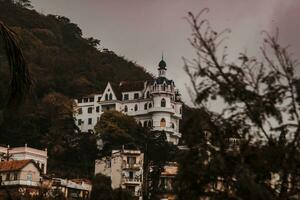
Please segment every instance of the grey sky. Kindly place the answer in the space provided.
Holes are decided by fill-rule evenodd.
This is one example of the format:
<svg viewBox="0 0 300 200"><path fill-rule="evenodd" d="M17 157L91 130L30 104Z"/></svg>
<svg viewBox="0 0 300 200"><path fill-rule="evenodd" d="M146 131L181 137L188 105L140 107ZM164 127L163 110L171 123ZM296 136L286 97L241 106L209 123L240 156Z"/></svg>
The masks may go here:
<svg viewBox="0 0 300 200"><path fill-rule="evenodd" d="M191 31L187 23L183 18L188 11L197 12L206 7L210 8L210 12L206 16L217 31L226 28L231 28L230 39L225 42L231 50L233 60L237 56L239 51L246 51L250 54L256 54L262 40L262 30L266 30L270 32L274 31L277 26L280 30L281 40L283 44L292 44L291 50L300 58L300 41L299 37L300 27L300 0L32 0L32 3L37 11L46 14L56 14L66 16L79 25L86 37L94 37L101 40L102 47L115 51L116 53L136 62L144 67L149 71L156 75L157 66L163 50L168 67L168 77L174 80L183 96L184 102L190 102L190 98L186 89L186 84L190 84L188 78L183 70L183 65L182 56L189 58L193 57L194 53L187 40Z"/></svg>

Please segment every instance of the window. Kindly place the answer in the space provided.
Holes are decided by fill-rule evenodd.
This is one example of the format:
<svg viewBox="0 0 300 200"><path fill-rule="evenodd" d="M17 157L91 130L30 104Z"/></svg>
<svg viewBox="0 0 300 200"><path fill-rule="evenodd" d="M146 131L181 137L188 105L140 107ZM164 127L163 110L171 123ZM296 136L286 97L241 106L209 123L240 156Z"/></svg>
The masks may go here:
<svg viewBox="0 0 300 200"><path fill-rule="evenodd" d="M78 110L78 114L82 114L82 108L79 108Z"/></svg>
<svg viewBox="0 0 300 200"><path fill-rule="evenodd" d="M175 126L174 123L171 123L171 128L173 128L174 130Z"/></svg>
<svg viewBox="0 0 300 200"><path fill-rule="evenodd" d="M108 101L108 94L105 94L105 100Z"/></svg>
<svg viewBox="0 0 300 200"><path fill-rule="evenodd" d="M92 124L92 118L88 118L88 123L89 125Z"/></svg>
<svg viewBox="0 0 300 200"><path fill-rule="evenodd" d="M150 98L150 93L151 92L147 91L146 96L146 98Z"/></svg>
<svg viewBox="0 0 300 200"><path fill-rule="evenodd" d="M136 112L138 110L138 106L139 105L135 104L134 109Z"/></svg>
<svg viewBox="0 0 300 200"><path fill-rule="evenodd" d="M148 109L152 108L152 104L150 102L148 107L150 108Z"/></svg>
<svg viewBox="0 0 300 200"><path fill-rule="evenodd" d="M180 107L180 114L182 114L182 107Z"/></svg>
<svg viewBox="0 0 300 200"><path fill-rule="evenodd" d="M7 173L6 176L6 181L9 181L10 179L10 173Z"/></svg>
<svg viewBox="0 0 300 200"><path fill-rule="evenodd" d="M139 94L138 93L134 93L134 99L138 99L139 98Z"/></svg>
<svg viewBox="0 0 300 200"><path fill-rule="evenodd" d="M101 100L101 97L98 97L98 102L102 101Z"/></svg>
<svg viewBox="0 0 300 200"><path fill-rule="evenodd" d="M150 127L151 129L152 125L152 121L148 121L148 127Z"/></svg>
<svg viewBox="0 0 300 200"><path fill-rule="evenodd" d="M88 102L88 98L84 98L84 103L87 103Z"/></svg>
<svg viewBox="0 0 300 200"><path fill-rule="evenodd" d="M129 179L132 180L133 178L133 172L131 171L129 171Z"/></svg>
<svg viewBox="0 0 300 200"><path fill-rule="evenodd" d="M113 98L111 92L109 95L109 100L113 100L111 99Z"/></svg>
<svg viewBox="0 0 300 200"><path fill-rule="evenodd" d="M164 84L163 85L163 91L166 91L167 86Z"/></svg>
<svg viewBox="0 0 300 200"><path fill-rule="evenodd" d="M147 110L147 106L148 107L146 102L144 105L144 110Z"/></svg>
<svg viewBox="0 0 300 200"><path fill-rule="evenodd" d="M28 173L27 176L26 180L28 181L32 181L32 173Z"/></svg>
<svg viewBox="0 0 300 200"><path fill-rule="evenodd" d="M93 108L92 107L88 107L88 113L92 113Z"/></svg>
<svg viewBox="0 0 300 200"><path fill-rule="evenodd" d="M129 99L129 95L128 94L124 94L123 99L124 100L128 100Z"/></svg>
<svg viewBox="0 0 300 200"><path fill-rule="evenodd" d="M94 102L94 97L90 97L89 100L90 102Z"/></svg>
<svg viewBox="0 0 300 200"><path fill-rule="evenodd" d="M136 157L132 157L128 156L127 159L127 163L130 165L132 165L136 164Z"/></svg>
<svg viewBox="0 0 300 200"><path fill-rule="evenodd" d="M166 121L163 117L160 122L160 127L162 128L166 127Z"/></svg>
<svg viewBox="0 0 300 200"><path fill-rule="evenodd" d="M82 103L82 99L80 99L82 98L78 99L78 103Z"/></svg>
<svg viewBox="0 0 300 200"><path fill-rule="evenodd" d="M83 124L83 123L82 119L78 119L78 124L79 126Z"/></svg>
<svg viewBox="0 0 300 200"><path fill-rule="evenodd" d="M98 105L96 108L96 112L99 113L100 109L100 107Z"/></svg>
<svg viewBox="0 0 300 200"><path fill-rule="evenodd" d="M124 110L124 112L128 112L128 109L127 105L125 105Z"/></svg>
<svg viewBox="0 0 300 200"><path fill-rule="evenodd" d="M45 164L43 162L41 165L41 169L43 172L45 168Z"/></svg>
<svg viewBox="0 0 300 200"><path fill-rule="evenodd" d="M18 173L16 172L15 171L13 180L17 180L18 178Z"/></svg>
<svg viewBox="0 0 300 200"><path fill-rule="evenodd" d="M143 124L144 127L147 127L147 121L144 121Z"/></svg>
<svg viewBox="0 0 300 200"><path fill-rule="evenodd" d="M161 103L161 107L166 107L166 100L163 98L162 97Z"/></svg>

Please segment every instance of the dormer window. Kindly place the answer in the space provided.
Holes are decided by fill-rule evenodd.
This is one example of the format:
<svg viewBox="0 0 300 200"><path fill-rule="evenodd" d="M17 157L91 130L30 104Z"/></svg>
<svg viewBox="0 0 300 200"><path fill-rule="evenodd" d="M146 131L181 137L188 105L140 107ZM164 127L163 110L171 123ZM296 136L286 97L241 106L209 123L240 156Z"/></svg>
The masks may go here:
<svg viewBox="0 0 300 200"><path fill-rule="evenodd" d="M108 94L105 94L105 100L108 101Z"/></svg>
<svg viewBox="0 0 300 200"><path fill-rule="evenodd" d="M144 105L144 110L147 110L148 107L146 102Z"/></svg>
<svg viewBox="0 0 300 200"><path fill-rule="evenodd" d="M138 93L134 93L134 99L138 99L139 98L139 94Z"/></svg>
<svg viewBox="0 0 300 200"><path fill-rule="evenodd" d="M124 94L123 99L124 100L128 100L129 99L129 95L128 94Z"/></svg>
<svg viewBox="0 0 300 200"><path fill-rule="evenodd" d="M109 100L112 100L112 94L110 92L109 96Z"/></svg>

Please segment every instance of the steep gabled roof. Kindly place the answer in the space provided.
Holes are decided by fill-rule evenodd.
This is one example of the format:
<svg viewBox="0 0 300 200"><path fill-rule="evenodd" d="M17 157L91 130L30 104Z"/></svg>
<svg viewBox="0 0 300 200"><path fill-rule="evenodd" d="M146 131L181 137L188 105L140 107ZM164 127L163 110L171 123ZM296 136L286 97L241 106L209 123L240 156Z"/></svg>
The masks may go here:
<svg viewBox="0 0 300 200"><path fill-rule="evenodd" d="M117 99L120 100L122 99L122 96L119 85L112 83L111 82L111 86L114 93Z"/></svg>
<svg viewBox="0 0 300 200"><path fill-rule="evenodd" d="M12 161L6 161L0 162L0 172L17 171L21 170L23 168L29 164L30 163L34 164L37 168L39 171L39 168L38 168L33 160L14 160Z"/></svg>
<svg viewBox="0 0 300 200"><path fill-rule="evenodd" d="M142 91L144 89L144 85L145 81L123 81L121 82L120 83L120 91L123 92L138 91Z"/></svg>

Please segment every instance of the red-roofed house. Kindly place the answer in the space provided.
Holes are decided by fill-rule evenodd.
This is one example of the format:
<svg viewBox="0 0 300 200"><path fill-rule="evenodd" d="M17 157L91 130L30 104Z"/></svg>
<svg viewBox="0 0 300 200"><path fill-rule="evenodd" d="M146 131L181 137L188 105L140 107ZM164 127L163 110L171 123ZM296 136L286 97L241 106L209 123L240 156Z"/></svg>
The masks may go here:
<svg viewBox="0 0 300 200"><path fill-rule="evenodd" d="M0 162L0 199L4 199L4 196L6 196L8 190L14 197L14 195L18 196L27 194L34 196L38 194L42 179L41 175L42 173L39 167L33 160L14 160L12 161L6 161Z"/></svg>

